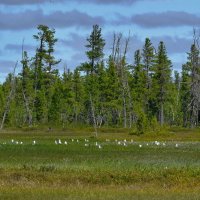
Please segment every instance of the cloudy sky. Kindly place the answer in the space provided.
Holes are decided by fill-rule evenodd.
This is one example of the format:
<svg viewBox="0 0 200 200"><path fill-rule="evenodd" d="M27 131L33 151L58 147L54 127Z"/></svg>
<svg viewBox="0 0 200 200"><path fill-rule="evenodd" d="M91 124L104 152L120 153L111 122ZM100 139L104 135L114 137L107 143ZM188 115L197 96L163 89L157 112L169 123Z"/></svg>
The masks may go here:
<svg viewBox="0 0 200 200"><path fill-rule="evenodd" d="M63 60L59 67L61 71L66 65L72 69L80 63L86 61L85 50L86 39L90 33L94 24L99 24L102 28L102 32L107 44L105 49L106 53L110 52L114 32L123 34L124 38L128 36L130 31L131 40L129 48L129 62L133 62L133 54L136 49L142 48L145 38L149 36L156 48L160 40L165 42L170 58L173 62L175 70L179 70L181 66L186 60L186 53L189 49L192 42L193 27L200 27L200 0L0 0L0 38L1 42L0 51L0 81L2 82L7 74L12 71L15 62L21 60L21 49L23 39L24 41L24 48L29 52L30 56L34 54L34 51L38 44L34 40L32 35L37 33L37 24L44 24L56 29L56 37L59 39L56 47L56 57ZM20 70L20 65L17 69Z"/></svg>

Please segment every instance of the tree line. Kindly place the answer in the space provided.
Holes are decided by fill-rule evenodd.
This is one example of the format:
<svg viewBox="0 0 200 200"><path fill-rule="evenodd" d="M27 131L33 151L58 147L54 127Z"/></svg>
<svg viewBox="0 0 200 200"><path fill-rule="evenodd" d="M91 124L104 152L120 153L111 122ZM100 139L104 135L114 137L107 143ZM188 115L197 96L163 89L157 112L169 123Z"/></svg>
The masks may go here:
<svg viewBox="0 0 200 200"><path fill-rule="evenodd" d="M62 75L56 68L61 60L55 58L55 45L57 41L55 37L55 30L43 25L39 25L37 34L33 36L38 46L33 57L29 57L29 53L22 48L22 57L21 61L22 69L20 73L16 75L15 70L7 76L6 80L0 85L0 114L1 130L3 127L50 126L57 126L61 127L76 126L92 126L96 129L102 126L109 127L118 127L131 128L139 133L143 133L149 130L153 130L164 125L190 127L194 127L198 126L200 113L199 111L200 99L200 57L199 52L198 35L194 30L194 39L188 54L188 58L186 63L182 65L182 72L172 71L172 63L168 57L166 48L164 42L160 41L158 47L154 47L150 39L146 38L142 49L135 50L132 63L128 63L127 58L127 52L129 48L129 37L124 39L121 33L113 35L112 49L106 61L104 59L104 49L106 42L102 35L102 30L98 25L94 25L90 34L86 40L86 53L88 61L82 63L73 70L65 69ZM16 68L19 63L16 63Z"/></svg>

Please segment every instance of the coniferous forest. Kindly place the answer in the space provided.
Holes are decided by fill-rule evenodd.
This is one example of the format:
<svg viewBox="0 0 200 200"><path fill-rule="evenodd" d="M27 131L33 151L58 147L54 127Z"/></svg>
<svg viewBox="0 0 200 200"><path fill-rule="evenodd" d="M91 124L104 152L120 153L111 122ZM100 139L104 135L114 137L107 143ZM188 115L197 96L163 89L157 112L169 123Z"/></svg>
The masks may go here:
<svg viewBox="0 0 200 200"><path fill-rule="evenodd" d="M13 68L13 72L9 74L6 79L0 86L0 120L1 130L5 127L32 127L36 126L59 127L71 127L80 126L97 128L102 127L130 128L140 134L150 130L154 131L159 127L166 126L197 127L199 122L200 88L200 58L198 40L197 34L194 33L194 41L187 53L188 57L187 62L183 64L181 72L173 71L172 63L168 56L164 41L160 41L159 45L155 48L149 38L145 39L142 49L135 51L130 64L127 60L127 53L128 49L133 48L129 44L129 38L123 38L122 34L113 34L112 48L109 55L104 55L104 49L106 42L102 34L101 28L97 25L93 26L91 32L86 39L85 45L86 53L88 59L73 70L65 69L62 75L56 68L61 60L55 57L55 45L57 41L55 37L55 30L43 25L39 25L36 33L33 37L38 48L36 49L33 57L29 57L29 52L22 50L22 59ZM17 74L14 72L19 65L22 66L21 72Z"/></svg>

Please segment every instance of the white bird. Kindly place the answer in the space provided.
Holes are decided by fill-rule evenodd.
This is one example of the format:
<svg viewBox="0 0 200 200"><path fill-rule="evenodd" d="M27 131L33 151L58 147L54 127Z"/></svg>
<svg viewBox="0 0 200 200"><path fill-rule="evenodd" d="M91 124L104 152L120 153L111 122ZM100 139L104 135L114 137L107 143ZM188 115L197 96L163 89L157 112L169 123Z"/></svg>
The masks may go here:
<svg viewBox="0 0 200 200"><path fill-rule="evenodd" d="M96 141L95 145L98 146L98 143Z"/></svg>
<svg viewBox="0 0 200 200"><path fill-rule="evenodd" d="M14 139L12 139L11 142L14 143Z"/></svg>
<svg viewBox="0 0 200 200"><path fill-rule="evenodd" d="M72 142L74 142L74 139L71 139Z"/></svg>
<svg viewBox="0 0 200 200"><path fill-rule="evenodd" d="M85 147L88 147L89 145L90 144L85 144Z"/></svg>
<svg viewBox="0 0 200 200"><path fill-rule="evenodd" d="M100 149L102 149L102 146L100 145L97 147Z"/></svg>
<svg viewBox="0 0 200 200"><path fill-rule="evenodd" d="M121 142L119 140L118 145L121 145Z"/></svg>
<svg viewBox="0 0 200 200"><path fill-rule="evenodd" d="M58 143L61 144L62 144L61 140L59 138Z"/></svg>
<svg viewBox="0 0 200 200"><path fill-rule="evenodd" d="M24 142L20 142L21 146L23 143Z"/></svg>
<svg viewBox="0 0 200 200"><path fill-rule="evenodd" d="M17 141L14 143L19 144L19 142Z"/></svg>
<svg viewBox="0 0 200 200"><path fill-rule="evenodd" d="M66 146L68 144L66 140L64 143Z"/></svg>
<svg viewBox="0 0 200 200"><path fill-rule="evenodd" d="M55 142L56 146L58 143L56 139Z"/></svg>
<svg viewBox="0 0 200 200"><path fill-rule="evenodd" d="M160 142L156 141L155 142L155 143L158 147L160 144Z"/></svg>
<svg viewBox="0 0 200 200"><path fill-rule="evenodd" d="M180 146L177 144L174 146L177 148Z"/></svg>
<svg viewBox="0 0 200 200"><path fill-rule="evenodd" d="M141 148L142 146L140 143L139 147Z"/></svg>
<svg viewBox="0 0 200 200"><path fill-rule="evenodd" d="M35 145L36 143L35 139L32 144Z"/></svg>

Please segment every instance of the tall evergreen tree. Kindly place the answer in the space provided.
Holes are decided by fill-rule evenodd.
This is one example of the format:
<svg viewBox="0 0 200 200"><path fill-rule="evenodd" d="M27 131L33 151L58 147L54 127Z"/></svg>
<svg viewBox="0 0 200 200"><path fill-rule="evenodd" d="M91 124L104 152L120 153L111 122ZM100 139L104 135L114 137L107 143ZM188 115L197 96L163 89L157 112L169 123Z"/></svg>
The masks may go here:
<svg viewBox="0 0 200 200"><path fill-rule="evenodd" d="M122 104L120 96L120 84L119 82L117 69L114 61L112 57L110 56L108 61L108 65L106 70L105 85L105 86L102 92L103 92L106 98L105 106L106 110L105 109L107 122L108 125L119 126L120 119L119 119L121 108L121 104Z"/></svg>
<svg viewBox="0 0 200 200"><path fill-rule="evenodd" d="M190 96L190 104L187 106L189 106L190 114L190 126L193 127L198 125L199 118L199 114L200 96L200 64L199 60L200 56L200 53L195 43L191 46L191 51L190 51L188 59L189 59L191 70L191 77Z"/></svg>
<svg viewBox="0 0 200 200"><path fill-rule="evenodd" d="M102 36L101 29L98 25L94 25L93 28L92 32L88 38L87 39L88 44L86 46L88 50L87 52L86 50L86 55L87 55L90 61L91 69L91 73L96 73L96 71L95 66L100 62L104 55L103 50L105 45L105 41Z"/></svg>
<svg viewBox="0 0 200 200"><path fill-rule="evenodd" d="M158 119L160 123L160 125L163 125L164 123L164 106L165 104L168 100L168 96L169 88L171 81L171 61L168 59L166 49L164 43L161 41L159 44L157 56L156 61L154 68L154 72L153 76L154 82L154 91L156 96L158 109Z"/></svg>
<svg viewBox="0 0 200 200"><path fill-rule="evenodd" d="M50 108L52 95L53 95L53 85L56 81L58 73L58 70L52 68L55 66L60 62L60 60L56 60L53 54L55 50L54 51L55 42L56 44L57 40L55 37L55 30L51 29L47 26L43 25L39 25L38 28L38 33L32 37L39 43L39 46L36 51L35 57L33 58L34 64L34 71L35 93L35 105L34 103L36 115L35 113L35 115L38 120L40 115L45 116L45 119L48 119L48 113L47 113ZM47 112L45 113L41 113L42 111ZM41 108L37 107L39 106L43 106ZM42 104L46 101L45 105ZM40 111L39 115L38 116L38 112Z"/></svg>
<svg viewBox="0 0 200 200"><path fill-rule="evenodd" d="M141 106L143 106L145 102L144 103L145 98L145 94L146 88L145 89L146 79L146 73L143 69L142 60L142 58L140 50L136 50L134 56L134 65L132 71L132 79L131 83L133 94L134 100L135 102L139 102Z"/></svg>
<svg viewBox="0 0 200 200"><path fill-rule="evenodd" d="M78 124L81 120L83 116L82 115L84 109L83 105L84 99L85 101L85 96L83 82L83 78L82 78L80 73L78 69L75 69L73 75L73 85L72 87L74 95L73 94L74 98L73 108L74 110L74 120L75 124Z"/></svg>
<svg viewBox="0 0 200 200"><path fill-rule="evenodd" d="M186 127L189 125L189 118L190 118L188 106L190 105L190 87L191 83L190 68L190 64L188 61L186 64L182 65L182 69L181 82L180 92L181 104L181 109L183 117L183 126Z"/></svg>
<svg viewBox="0 0 200 200"><path fill-rule="evenodd" d="M145 75L144 79L145 83L144 88L145 88L144 95L145 100L144 98L145 105L144 109L147 115L148 113L148 116L151 109L150 107L151 91L151 86L152 82L151 77L152 68L154 64L155 54L155 49L152 44L150 39L148 38L146 38L142 53L143 63Z"/></svg>

